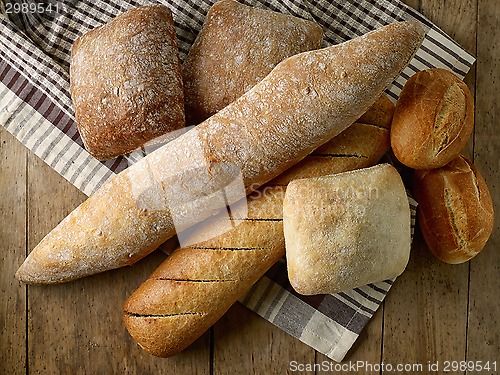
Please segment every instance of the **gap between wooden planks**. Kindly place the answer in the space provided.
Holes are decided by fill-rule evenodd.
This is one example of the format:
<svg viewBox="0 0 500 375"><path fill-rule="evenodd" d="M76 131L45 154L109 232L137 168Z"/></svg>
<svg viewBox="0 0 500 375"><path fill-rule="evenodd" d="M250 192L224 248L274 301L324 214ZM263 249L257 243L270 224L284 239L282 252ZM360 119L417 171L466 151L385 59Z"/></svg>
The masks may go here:
<svg viewBox="0 0 500 375"><path fill-rule="evenodd" d="M60 286L20 286L12 276L29 250L60 220L84 199L83 195L33 155L4 130L0 128L0 184L2 199L0 203L2 258L0 314L2 326L0 341L0 373L117 373L210 374L286 373L292 360L304 363L319 363L327 359L240 306L236 306L208 333L181 355L165 360L150 356L135 345L121 324L120 310L122 302L149 274L163 258L162 253L155 254L134 267L115 271ZM495 230L483 254L463 265L451 266L440 263L430 255L418 232L408 270L397 280L385 302L366 328L345 360L375 363L423 363L450 360L498 361L500 308L498 304L500 252L500 227L497 214ZM499 155L500 141L494 127L500 114L500 83L497 76L500 47L493 42L499 37L500 14L494 0L411 1L405 3L419 10L458 41L464 48L477 56L478 61L466 80L476 99L476 128L465 154L471 156L492 190L495 208L500 207Z"/></svg>

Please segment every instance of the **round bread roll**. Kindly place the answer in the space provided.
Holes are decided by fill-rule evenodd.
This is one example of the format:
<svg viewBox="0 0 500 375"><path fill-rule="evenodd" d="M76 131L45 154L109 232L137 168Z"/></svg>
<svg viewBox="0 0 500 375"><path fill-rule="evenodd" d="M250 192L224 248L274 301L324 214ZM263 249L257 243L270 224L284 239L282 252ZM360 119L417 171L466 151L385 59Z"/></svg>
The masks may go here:
<svg viewBox="0 0 500 375"><path fill-rule="evenodd" d="M413 192L419 204L417 211L419 224L426 243L433 254L445 263L458 264L469 260L478 254L484 247L492 231L494 223L494 215L492 201L488 188L483 178L472 163L463 156L459 156L442 168L424 171L420 170L415 172Z"/></svg>
<svg viewBox="0 0 500 375"><path fill-rule="evenodd" d="M419 72L412 76L404 86L397 103L391 130L391 144L394 154L400 162L413 169L431 169L443 166L458 156L472 133L474 122L474 105L473 98L466 84L452 73L446 70L436 68Z"/></svg>

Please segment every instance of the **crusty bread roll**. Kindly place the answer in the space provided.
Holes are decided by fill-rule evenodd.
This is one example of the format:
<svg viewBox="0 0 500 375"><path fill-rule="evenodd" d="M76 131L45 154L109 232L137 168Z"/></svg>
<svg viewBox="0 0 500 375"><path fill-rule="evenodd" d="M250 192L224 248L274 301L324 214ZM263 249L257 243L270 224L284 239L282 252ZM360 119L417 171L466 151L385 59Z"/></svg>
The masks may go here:
<svg viewBox="0 0 500 375"><path fill-rule="evenodd" d="M323 49L295 55L282 62L262 81L234 102L201 124L165 145L114 177L70 214L36 246L15 275L25 283L53 283L62 282L135 263L174 235L179 228L186 228L205 219L232 202L227 197L228 182L238 177L242 180L243 194L249 193L301 160L312 151L345 129L370 107L410 60L422 42L424 35L424 29L416 22L399 22L384 27L348 42ZM241 199L237 194L230 199Z"/></svg>
<svg viewBox="0 0 500 375"><path fill-rule="evenodd" d="M84 144L89 153L100 160L109 159L130 152L153 138L185 126L182 77L176 35L171 12L167 7L160 5L139 7L126 11L109 22L88 32L77 39L72 48L70 67L70 87L77 125Z"/></svg>
<svg viewBox="0 0 500 375"><path fill-rule="evenodd" d="M244 5L232 0L222 0L215 3L208 12L204 24L183 65L183 74L185 89L186 120L188 124L198 124L217 112L238 98L260 81L280 62L289 56L321 47L323 31L317 23L288 15Z"/></svg>
<svg viewBox="0 0 500 375"><path fill-rule="evenodd" d="M473 98L466 84L452 73L443 69L434 68L416 73L406 83L402 90L396 106L391 133L391 143L394 154L400 162L413 169L429 169L441 167L459 155L472 133L474 122L474 103Z"/></svg>
<svg viewBox="0 0 500 375"><path fill-rule="evenodd" d="M483 178L473 164L463 156L459 156L442 168L424 171L420 170L415 172L413 192L418 204L417 212L419 225L425 240L432 253L439 259L447 263L456 264L465 262L477 255L484 247L493 229L494 223L494 214L492 200L487 186Z"/></svg>
<svg viewBox="0 0 500 375"><path fill-rule="evenodd" d="M403 272L408 262L411 244L411 215L405 188L397 169L388 164L382 164L373 167L327 176L294 180L288 186L283 205L283 218L288 276L292 286L298 293L307 295L336 293L372 283L394 278Z"/></svg>
<svg viewBox="0 0 500 375"><path fill-rule="evenodd" d="M293 166L272 180L272 184L283 185L295 179L338 173L345 171L357 169L376 164L382 155L375 150L390 150L390 140L387 136L391 123L394 111L394 104L383 94L371 108L357 120L355 124L334 138L335 141L328 142L311 153L307 158ZM337 162L332 164L328 157L336 158ZM378 132L373 126L383 127ZM342 166L340 171L338 165ZM364 159L360 162L359 158Z"/></svg>
<svg viewBox="0 0 500 375"><path fill-rule="evenodd" d="M248 216L240 216L233 212L233 229L210 240L174 251L158 268L133 294L124 305L124 322L129 332L139 345L152 354L163 357L175 355L193 342L221 317L284 253L284 242L282 218L282 203L288 181L299 176L313 177L374 165L389 149L389 128L392 117L392 103L383 95L363 117L364 123L356 122L339 135L299 163L303 168L292 167L285 178L280 176L247 197ZM210 227L226 224L227 218L211 223ZM335 150L343 150L339 155Z"/></svg>

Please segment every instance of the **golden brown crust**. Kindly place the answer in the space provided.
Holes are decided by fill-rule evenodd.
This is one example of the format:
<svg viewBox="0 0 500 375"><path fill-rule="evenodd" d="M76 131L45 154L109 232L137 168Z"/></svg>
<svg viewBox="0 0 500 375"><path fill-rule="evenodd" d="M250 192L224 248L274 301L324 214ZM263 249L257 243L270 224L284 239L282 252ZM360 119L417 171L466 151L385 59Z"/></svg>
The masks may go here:
<svg viewBox="0 0 500 375"><path fill-rule="evenodd" d="M284 254L284 241L282 219L282 204L287 186L275 185L301 176L314 177L373 165L389 148L389 131L376 122L372 125L354 124L338 136L328 142L328 149L341 149L354 156L335 157L316 151L314 156L309 155L300 164L302 168L292 168L285 179L276 178L247 197L248 217L233 213L233 230L196 245L174 251L125 303L123 319L130 334L142 347L152 354L164 357L172 356L187 347L213 324ZM393 111L392 104L388 105L384 98L380 98L369 110L367 116L389 123ZM387 109L390 117L380 116L382 109ZM352 133L353 126L356 137L344 133ZM380 140L376 148L373 139ZM210 223L211 228L221 222Z"/></svg>
<svg viewBox="0 0 500 375"><path fill-rule="evenodd" d="M377 101L354 123L333 139L315 150L303 160L290 168L271 181L270 184L285 185L294 179L305 178L312 176L334 174L373 165L377 163L390 148L389 130L391 126L394 109L394 105L386 95L381 95ZM335 162L330 162L331 158L335 158ZM372 134L369 138L365 134Z"/></svg>
<svg viewBox="0 0 500 375"><path fill-rule="evenodd" d="M270 180L299 161L319 145L332 138L350 125L376 101L386 87L399 72L420 45L424 34L420 25L412 22L402 22L389 25L343 44L295 55L281 62L268 76L237 100L204 122L202 127L198 126L209 160L220 163L232 163L241 166L246 186L249 180L258 186ZM284 166L276 173L278 165ZM351 64L354 58L359 64ZM344 126L333 126L334 122Z"/></svg>
<svg viewBox="0 0 500 375"><path fill-rule="evenodd" d="M175 235L175 230L168 211L141 209L139 200L132 192L132 186L130 176L138 167L132 166L127 174L122 173L115 176L90 198L86 200L56 226L52 231L48 233L31 253L15 274L20 281L27 283L58 283L115 268L115 264L131 265L151 252L164 242L164 237ZM147 233L147 236L132 235L132 233ZM130 221L130 217L137 217L141 220ZM105 199L107 204L95 204ZM113 257L105 257L109 253Z"/></svg>
<svg viewBox="0 0 500 375"><path fill-rule="evenodd" d="M315 22L267 10L247 6L232 0L223 0L215 3L208 12L204 24L183 65L183 75L185 87L185 99L187 124L199 124L238 98L260 81L282 60L298 53L320 48L323 34L321 27Z"/></svg>
<svg viewBox="0 0 500 375"><path fill-rule="evenodd" d="M379 126L387 129L391 128L395 107L389 98L385 95L381 95L377 101L376 105L373 106L360 117L356 122L361 123Z"/></svg>
<svg viewBox="0 0 500 375"><path fill-rule="evenodd" d="M163 357L169 357L183 350L208 329L242 296L255 281L282 256L282 252L270 251L270 248L258 249L214 249L185 248L174 251L155 272L125 303L123 316L124 322L130 334L141 346L152 354ZM179 326L179 317L182 317L183 324ZM276 248L284 249L284 243Z"/></svg>
<svg viewBox="0 0 500 375"><path fill-rule="evenodd" d="M391 144L395 155L399 161L409 167L416 169L429 169L441 167L456 157L464 147L472 132L474 124L474 103L473 98L466 84L452 73L443 69L434 68L419 72L410 78L405 85L399 97L394 115L391 134Z"/></svg>
<svg viewBox="0 0 500 375"><path fill-rule="evenodd" d="M204 315L188 314L162 317L160 316L137 316L126 314L123 317L125 327L136 334L134 337L141 347L146 350L151 354L161 357L169 357L185 349L185 342L187 341L191 343L195 341L199 336L192 327L197 326L200 321L203 325L210 320ZM170 329L173 327L177 328L174 330ZM184 333L179 336L179 332ZM164 349L168 347L168 351Z"/></svg>
<svg viewBox="0 0 500 375"><path fill-rule="evenodd" d="M137 261L174 234L174 222L170 210L181 211L175 229L188 227L202 221L227 204L220 191L226 188L224 181L211 173L216 165L230 166L241 174L247 194L277 176L349 126L374 103L384 90L407 64L422 42L424 32L419 24L411 21L392 24L343 44L293 56L281 63L263 80L234 102L201 124L158 149L121 173L70 215L72 219L64 220L33 250L16 274L21 281L51 283L62 282L130 264L130 260ZM108 227L116 226L116 236L111 229L104 240L107 248L104 252L100 241L95 243L89 233L98 233L110 215L119 220ZM58 240L60 235L72 234L70 240L63 244ZM186 194L190 198L187 204L181 200Z"/></svg>
<svg viewBox="0 0 500 375"><path fill-rule="evenodd" d="M159 5L134 8L118 16L102 26L96 28L79 37L74 44L72 49L70 69L70 88L79 131L87 150L98 159L109 159L129 152L158 136L185 126L182 78L176 35L171 12L167 7Z"/></svg>
<svg viewBox="0 0 500 375"><path fill-rule="evenodd" d="M415 171L414 182L414 195L419 204L417 209L419 225L428 247L436 257L444 262L454 264L462 263L477 255L483 248L493 230L494 216L492 201L488 188L483 178L472 163L463 156L459 156L443 167L437 169L425 171Z"/></svg>

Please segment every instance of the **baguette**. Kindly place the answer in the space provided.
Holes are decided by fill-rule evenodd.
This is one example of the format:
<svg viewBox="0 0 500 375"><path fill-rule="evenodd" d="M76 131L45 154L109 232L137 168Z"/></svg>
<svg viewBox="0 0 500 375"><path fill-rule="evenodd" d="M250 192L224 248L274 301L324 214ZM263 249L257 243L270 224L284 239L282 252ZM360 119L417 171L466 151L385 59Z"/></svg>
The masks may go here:
<svg viewBox="0 0 500 375"><path fill-rule="evenodd" d="M238 222L234 229L210 240L175 250L139 288L129 298L124 305L124 322L130 334L145 350L156 356L169 357L183 350L208 329L284 254L285 247L282 218L282 205L287 183L299 176L315 177L374 165L390 148L388 127L391 123L393 104L383 95L368 112L375 113L381 109L387 109L384 116L378 116L379 122L372 124L357 122L309 156L286 173L286 177L280 176L247 197L248 218L233 216L233 221Z"/></svg>
<svg viewBox="0 0 500 375"><path fill-rule="evenodd" d="M408 63L422 42L425 33L417 22L399 22L384 27L343 44L293 56L282 62L262 81L237 100L198 126L172 141L114 177L86 201L79 206L48 234L30 254L16 274L19 280L28 283L59 283L135 263L179 231L205 219L219 208L225 208L228 201L221 192L239 175L247 194L298 162L315 149L341 132L367 110ZM242 196L233 196L234 202Z"/></svg>

